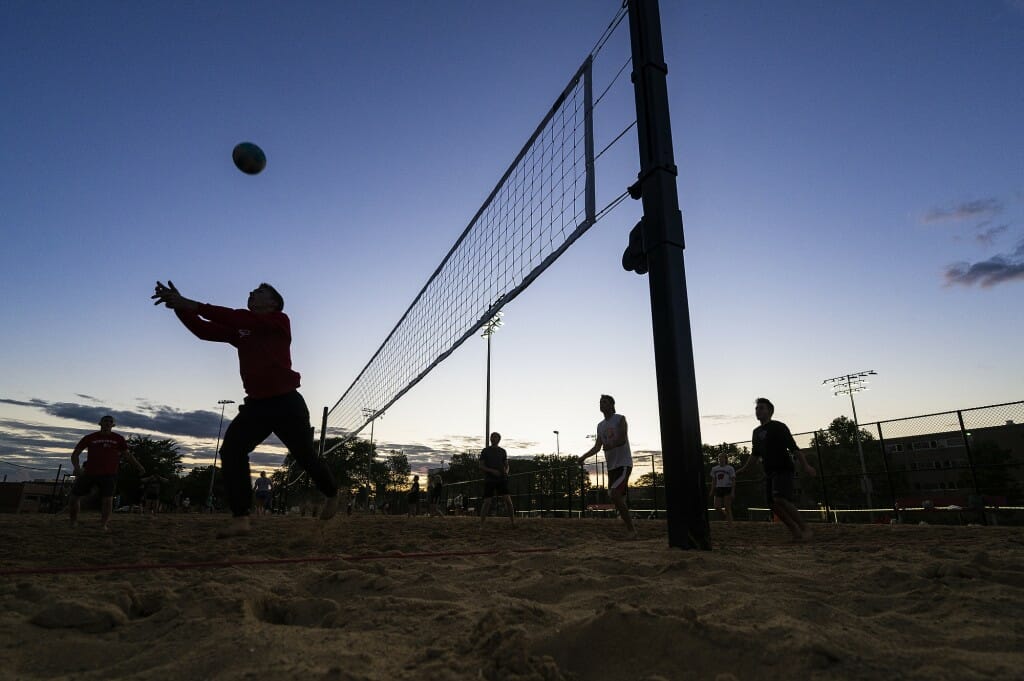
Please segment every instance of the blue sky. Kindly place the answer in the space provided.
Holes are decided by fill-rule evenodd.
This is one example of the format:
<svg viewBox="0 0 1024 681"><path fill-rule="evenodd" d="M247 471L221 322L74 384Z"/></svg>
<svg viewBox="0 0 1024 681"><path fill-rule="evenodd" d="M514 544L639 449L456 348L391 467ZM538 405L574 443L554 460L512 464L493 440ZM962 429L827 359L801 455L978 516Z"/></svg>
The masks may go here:
<svg viewBox="0 0 1024 681"><path fill-rule="evenodd" d="M616 1L518 2L79 3L12 1L0 5L0 124L5 133L0 149L0 288L3 292L0 399L0 460L52 469L103 412L114 412L124 432L176 438L193 464L210 460L219 422L218 399L242 399L234 354L230 347L197 341L149 297L154 280L171 278L191 298L239 308L254 285L269 280L283 293L293 326L293 361L313 413L335 403L408 306L617 11ZM822 379L870 368L879 373L856 403L862 422L1017 400L1021 394L1024 273L1024 3L1015 0L704 2L661 2L703 435L704 442L749 438L754 397L768 395L795 433L821 427L850 408L821 387ZM604 218L505 311L505 325L493 338L492 421L516 455L554 452L587 450L601 392L612 393L630 423L634 450L660 449L647 280L621 270L619 258L640 207L627 201ZM398 403L374 427L379 448L405 450L421 466L479 445L483 432L485 342L468 342ZM597 165L599 207L636 179L635 135L627 134ZM632 119L629 80L621 77L595 115L599 149ZM230 149L243 139L259 143L269 156L266 172L249 178L231 166ZM624 23L598 56L595 81L607 83L629 53ZM264 446L253 459L262 466L280 459L279 451Z"/></svg>

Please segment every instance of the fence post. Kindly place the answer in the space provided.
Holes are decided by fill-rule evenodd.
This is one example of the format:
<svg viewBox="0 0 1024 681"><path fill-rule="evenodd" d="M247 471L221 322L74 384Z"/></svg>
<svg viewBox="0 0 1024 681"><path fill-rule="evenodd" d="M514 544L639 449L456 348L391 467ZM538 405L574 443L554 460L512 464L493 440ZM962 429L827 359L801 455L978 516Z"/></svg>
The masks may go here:
<svg viewBox="0 0 1024 681"><path fill-rule="evenodd" d="M820 440L823 435L823 431L817 431L813 439L819 466L818 465L822 487L822 492L823 500L826 512L826 520L831 509L828 497L826 477L820 446ZM835 522L838 523L838 518L835 516Z"/></svg>
<svg viewBox="0 0 1024 681"><path fill-rule="evenodd" d="M893 481L890 471L884 437L880 421L876 425L878 433L880 450L882 456L883 466L885 471L890 493L894 515L898 518L899 514Z"/></svg>
<svg viewBox="0 0 1024 681"><path fill-rule="evenodd" d="M655 457L653 453L651 455L652 479L653 514L656 519L657 517L658 508L657 497L656 470L655 465Z"/></svg>
<svg viewBox="0 0 1024 681"><path fill-rule="evenodd" d="M582 521L587 512L587 468L586 464L577 464L580 468L580 518Z"/></svg>
<svg viewBox="0 0 1024 681"><path fill-rule="evenodd" d="M987 515L985 511L985 503L978 484L975 465L971 449L969 435L965 427L961 409L957 410L957 414L972 479L972 483L974 488L974 495L979 501L979 507L982 524L987 525Z"/></svg>

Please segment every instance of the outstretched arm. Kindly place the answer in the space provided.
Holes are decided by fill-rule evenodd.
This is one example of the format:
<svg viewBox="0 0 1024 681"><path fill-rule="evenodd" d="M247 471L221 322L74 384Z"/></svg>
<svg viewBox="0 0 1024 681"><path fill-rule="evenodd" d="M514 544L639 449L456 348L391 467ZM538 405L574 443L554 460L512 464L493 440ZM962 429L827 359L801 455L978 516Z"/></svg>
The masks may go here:
<svg viewBox="0 0 1024 681"><path fill-rule="evenodd" d="M744 465L739 469L735 471L735 475L738 476L744 472L745 470L753 465L755 460L760 458L752 454L748 458Z"/></svg>
<svg viewBox="0 0 1024 681"><path fill-rule="evenodd" d="M582 455L578 457L578 461L582 464L586 459L594 455L601 450L602 444L599 438L595 440L595 444L592 448Z"/></svg>
<svg viewBox="0 0 1024 681"><path fill-rule="evenodd" d="M144 468L132 454L130 450L123 451L123 455L137 470L140 476L145 476L146 472Z"/></svg>
<svg viewBox="0 0 1024 681"><path fill-rule="evenodd" d="M206 321L200 318L198 312L200 303L182 296L171 280L166 285L158 281L155 287L155 293L150 297L156 301L154 305L164 304L168 308L174 310L179 319L194 335L203 340L222 342L229 342L234 339L236 335L231 328L214 322Z"/></svg>

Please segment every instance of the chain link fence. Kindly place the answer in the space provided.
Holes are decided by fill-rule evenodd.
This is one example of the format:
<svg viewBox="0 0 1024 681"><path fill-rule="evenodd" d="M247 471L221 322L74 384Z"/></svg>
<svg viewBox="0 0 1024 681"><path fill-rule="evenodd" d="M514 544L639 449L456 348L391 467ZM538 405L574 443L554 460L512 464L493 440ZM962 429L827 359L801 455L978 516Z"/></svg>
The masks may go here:
<svg viewBox="0 0 1024 681"><path fill-rule="evenodd" d="M797 464L796 501L808 520L827 522L898 522L1024 524L1024 401L861 424L844 437L827 429L794 434L794 439L818 474L808 477ZM607 491L607 464L599 458L586 464L510 475L509 494L518 515L561 517L615 516L615 510ZM636 453L629 488L629 506L635 518L663 518L666 501L661 453ZM737 480L732 505L736 519L771 520L761 472L757 467ZM449 514L478 514L484 493L483 479L445 484L443 506ZM737 468L747 459L752 442L746 441L714 446L704 462L708 480L717 453L724 450ZM501 501L492 505L492 513L505 515Z"/></svg>

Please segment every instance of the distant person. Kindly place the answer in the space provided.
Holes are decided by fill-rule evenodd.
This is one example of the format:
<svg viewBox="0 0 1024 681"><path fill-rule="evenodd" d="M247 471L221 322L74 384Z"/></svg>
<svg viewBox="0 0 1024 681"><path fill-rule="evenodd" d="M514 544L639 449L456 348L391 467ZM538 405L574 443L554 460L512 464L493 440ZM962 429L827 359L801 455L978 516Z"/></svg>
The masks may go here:
<svg viewBox="0 0 1024 681"><path fill-rule="evenodd" d="M408 516L418 515L419 509L420 493L419 476L414 474L413 482L407 497L408 505Z"/></svg>
<svg viewBox="0 0 1024 681"><path fill-rule="evenodd" d="M71 525L77 527L81 497L88 495L93 488L97 488L101 502L101 522L104 530L108 530L113 507L113 501L120 461L123 456L138 470L140 476L145 475L145 469L135 458L128 449L126 440L119 434L112 432L115 422L112 416L106 415L99 422L100 430L83 437L74 448L71 458L75 480L69 499L69 513ZM83 451L88 452L84 467L80 463L80 456Z"/></svg>
<svg viewBox="0 0 1024 681"><path fill-rule="evenodd" d="M182 499L182 508L185 513L189 513L191 505L191 498L187 496Z"/></svg>
<svg viewBox="0 0 1024 681"><path fill-rule="evenodd" d="M728 464L728 455L722 451L718 458L718 464L711 469L710 474L712 480L711 491L715 510L721 509L730 525L732 524L733 517L731 508L733 499L736 476L736 471L734 467Z"/></svg>
<svg viewBox="0 0 1024 681"><path fill-rule="evenodd" d="M514 524L514 508L509 491L509 464L506 450L498 446L501 440L501 434L493 431L490 435L490 445L482 450L479 459L479 468L485 474L483 500L480 513L482 524L489 515L492 502L495 496L501 496L504 501L506 510L511 523Z"/></svg>
<svg viewBox="0 0 1024 681"><path fill-rule="evenodd" d="M755 416L761 424L752 433L752 453L743 466L735 473L739 476L758 459L762 462L765 475L766 501L771 509L790 530L795 541L808 541L812 535L794 503L794 482L795 468L791 453L797 454L806 473L810 476L815 476L816 472L797 445L789 429L784 423L773 420L774 406L768 399L761 397L755 401Z"/></svg>
<svg viewBox="0 0 1024 681"><path fill-rule="evenodd" d="M272 497L272 482L266 475L265 471L261 471L253 486L255 501L254 505L257 516L262 516L269 510Z"/></svg>
<svg viewBox="0 0 1024 681"><path fill-rule="evenodd" d="M323 521L332 518L339 508L338 489L328 468L314 452L308 408L299 391L300 375L291 368L290 346L291 342L290 320L283 310L283 298L271 285L263 283L250 292L246 309L231 309L198 302L182 296L172 282L165 284L157 281L152 298L174 310L179 319L194 335L203 340L229 343L237 349L241 376L246 395L237 415L228 426L220 449L227 501L232 513L232 523L218 536L227 537L248 534L251 529L249 517L251 498L249 454L273 432L328 499L319 516Z"/></svg>
<svg viewBox="0 0 1024 681"><path fill-rule="evenodd" d="M443 517L445 515L441 507L443 500L443 482L440 474L435 474L429 478L428 489L430 514Z"/></svg>
<svg viewBox="0 0 1024 681"><path fill-rule="evenodd" d="M141 478L140 481L143 485L143 489L144 511L152 515L159 513L160 507L161 483L165 482L168 480L154 473Z"/></svg>
<svg viewBox="0 0 1024 681"><path fill-rule="evenodd" d="M587 452L577 458L581 464L588 458L603 449L608 469L607 474L609 495L625 524L630 537L634 539L638 536L626 501L629 478L633 464L628 437L628 425L625 417L615 412L615 399L609 395L600 395L599 408L605 418L597 426L597 434L594 446Z"/></svg>

